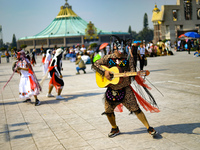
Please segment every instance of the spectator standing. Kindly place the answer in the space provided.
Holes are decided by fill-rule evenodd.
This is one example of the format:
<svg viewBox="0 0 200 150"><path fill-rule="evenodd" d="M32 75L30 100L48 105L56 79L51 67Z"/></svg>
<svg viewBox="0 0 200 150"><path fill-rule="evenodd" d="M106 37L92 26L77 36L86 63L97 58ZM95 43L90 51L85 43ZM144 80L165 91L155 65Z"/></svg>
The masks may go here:
<svg viewBox="0 0 200 150"><path fill-rule="evenodd" d="M0 52L0 62L1 64L1 60L2 52Z"/></svg>
<svg viewBox="0 0 200 150"><path fill-rule="evenodd" d="M154 45L154 42L151 47L151 55L149 56L154 57L158 56L157 55L157 47L158 46Z"/></svg>
<svg viewBox="0 0 200 150"><path fill-rule="evenodd" d="M130 55L133 59L133 63L135 71L137 71L137 66L138 52L138 44L140 43L136 44L138 43L134 43L132 46L131 51L129 51ZM130 50L130 49L129 48L129 50Z"/></svg>
<svg viewBox="0 0 200 150"><path fill-rule="evenodd" d="M183 52L185 50L185 46L186 42L185 39L181 41L181 46Z"/></svg>
<svg viewBox="0 0 200 150"><path fill-rule="evenodd" d="M138 52L139 56L140 66L140 70L143 70L144 66L145 54L145 47L141 42L140 47L138 47L139 54Z"/></svg>
<svg viewBox="0 0 200 150"><path fill-rule="evenodd" d="M190 54L190 49L191 51L192 44L190 39L189 38L187 42L188 50L188 54Z"/></svg>
<svg viewBox="0 0 200 150"><path fill-rule="evenodd" d="M35 59L36 54L36 50L34 48L32 52L31 64L34 66L36 63L36 57Z"/></svg>
<svg viewBox="0 0 200 150"><path fill-rule="evenodd" d="M9 63L9 59L10 55L8 51L6 51L5 54L7 62L8 63Z"/></svg>
<svg viewBox="0 0 200 150"><path fill-rule="evenodd" d="M177 45L178 46L177 50L180 51L181 45L181 40L178 40Z"/></svg>
<svg viewBox="0 0 200 150"><path fill-rule="evenodd" d="M163 43L160 39L158 43L157 43L159 50L159 54L162 54L162 47Z"/></svg>

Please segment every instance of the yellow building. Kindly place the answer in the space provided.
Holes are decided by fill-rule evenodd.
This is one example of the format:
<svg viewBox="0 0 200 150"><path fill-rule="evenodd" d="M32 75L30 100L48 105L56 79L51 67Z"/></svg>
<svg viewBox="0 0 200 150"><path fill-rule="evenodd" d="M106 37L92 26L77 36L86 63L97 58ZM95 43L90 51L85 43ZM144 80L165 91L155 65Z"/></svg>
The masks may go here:
<svg viewBox="0 0 200 150"><path fill-rule="evenodd" d="M153 42L155 43L159 41L159 40L170 39L172 43L177 40L178 36L185 33L186 32L194 31L199 33L200 32L199 28L200 24L200 0L177 0L177 1L176 5L163 5L161 6L161 10L157 8L157 4L153 10L152 19L152 20L154 27L154 37Z"/></svg>

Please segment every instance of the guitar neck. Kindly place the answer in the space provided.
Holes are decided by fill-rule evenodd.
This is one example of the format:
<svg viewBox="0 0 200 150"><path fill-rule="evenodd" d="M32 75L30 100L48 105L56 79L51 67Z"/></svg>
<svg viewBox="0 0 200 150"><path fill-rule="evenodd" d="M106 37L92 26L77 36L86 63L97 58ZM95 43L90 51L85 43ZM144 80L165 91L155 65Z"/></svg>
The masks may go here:
<svg viewBox="0 0 200 150"><path fill-rule="evenodd" d="M136 72L127 72L125 73L114 73L114 77L122 77L126 75L127 76L135 76L139 74Z"/></svg>

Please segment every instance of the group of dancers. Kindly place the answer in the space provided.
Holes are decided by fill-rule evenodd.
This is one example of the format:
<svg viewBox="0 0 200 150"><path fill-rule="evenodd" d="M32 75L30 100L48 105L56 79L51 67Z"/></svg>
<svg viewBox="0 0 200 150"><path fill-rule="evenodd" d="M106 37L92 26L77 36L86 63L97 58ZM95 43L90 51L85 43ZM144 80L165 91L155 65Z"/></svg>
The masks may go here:
<svg viewBox="0 0 200 150"><path fill-rule="evenodd" d="M150 135L154 136L158 133L154 128L150 126L143 112L140 108L139 104L143 106L146 111L155 112L159 112L157 105L152 95L148 90L148 85L144 83L144 79L139 76L126 76L126 72L135 72L134 57L128 57L125 49L127 42L121 39L117 38L112 44L112 53L105 56L97 60L93 61L92 68L97 72L103 77L107 78L108 80L112 80L113 76L113 72L109 71L102 67L102 65L107 66L109 69L115 66L119 68L120 71L125 73L124 75L118 84L110 84L105 88L107 88L104 99L105 103L105 111L104 113L107 117L111 125L111 130L107 137L113 137L119 134L120 132L119 128L116 123L115 115L114 111L118 108L119 111L123 105L129 110L131 114L134 113L147 129L147 131ZM31 102L31 96L34 96L36 106L40 105L40 101L38 99L38 95L42 89L36 77L30 62L27 58L24 51L22 50L17 53L17 61L14 70L20 74L19 93L20 98L24 100L24 102ZM49 84L49 89L46 97L55 97L51 93L54 86L57 92L56 100L60 100L64 99L61 95L62 90L64 86L63 76L61 72L62 68L62 58L63 50L62 48L58 48L53 58L51 56L51 51L52 50L48 49L42 59L44 70L44 80L49 74L50 79ZM135 82L144 89L148 95L150 100L148 100L137 93L138 89L134 90L130 83Z"/></svg>
<svg viewBox="0 0 200 150"><path fill-rule="evenodd" d="M42 90L42 88L35 74L32 66L31 63L30 57L27 56L24 50L20 50L17 54L17 60L13 68L13 71L18 73L19 75L20 73L19 93L19 98L23 100L23 102L31 102L31 97L34 96L35 100L35 106L37 106L41 104L41 103L38 98L38 96ZM57 94L56 99L59 100L65 99L61 96L61 94L64 84L64 82L62 78L62 72L61 74L62 66L62 56L63 50L60 48L58 48L53 58L52 58L50 49L47 50L45 56L44 54L42 60L43 66L43 70L44 76L43 80L45 80L48 76L50 79L49 84L49 88L48 92L46 96L49 97L55 97L51 93L54 86L56 89Z"/></svg>

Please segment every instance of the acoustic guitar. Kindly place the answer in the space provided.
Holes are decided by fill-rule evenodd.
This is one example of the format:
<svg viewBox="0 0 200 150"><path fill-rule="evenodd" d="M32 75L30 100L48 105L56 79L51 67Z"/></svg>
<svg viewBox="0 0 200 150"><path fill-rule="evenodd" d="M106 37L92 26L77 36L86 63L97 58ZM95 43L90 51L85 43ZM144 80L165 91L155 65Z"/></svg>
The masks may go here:
<svg viewBox="0 0 200 150"><path fill-rule="evenodd" d="M117 67L116 66L109 68L103 65L100 66L106 70L110 71L113 74L110 74L112 79L110 80L109 80L104 76L100 75L97 71L96 74L96 82L99 87L102 88L109 86L109 84L111 84L115 85L120 83L123 78L121 77L130 76L134 76L138 75L143 76L147 76L151 73L147 70L135 72L128 72L120 73L120 69Z"/></svg>

